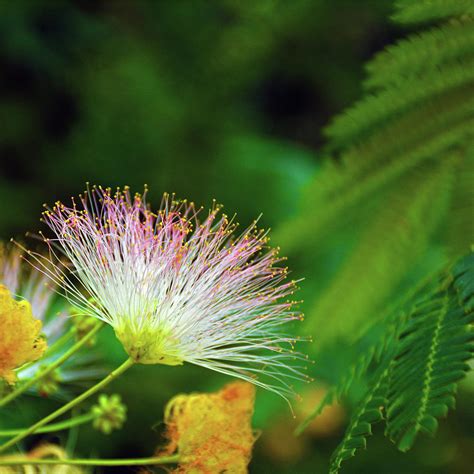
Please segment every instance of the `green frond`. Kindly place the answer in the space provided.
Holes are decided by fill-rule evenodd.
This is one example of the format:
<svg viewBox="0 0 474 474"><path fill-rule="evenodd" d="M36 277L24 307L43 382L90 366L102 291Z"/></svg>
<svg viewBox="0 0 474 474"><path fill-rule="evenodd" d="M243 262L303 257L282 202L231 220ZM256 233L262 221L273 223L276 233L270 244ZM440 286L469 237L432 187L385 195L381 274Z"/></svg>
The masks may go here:
<svg viewBox="0 0 474 474"><path fill-rule="evenodd" d="M395 12L392 17L393 20L400 23L417 23L430 22L442 20L452 17L460 17L464 15L474 14L474 3L470 0L399 0L395 2Z"/></svg>
<svg viewBox="0 0 474 474"><path fill-rule="evenodd" d="M335 400L342 401L343 397L347 395L354 382L361 379L368 370L370 365L377 365L392 352L399 335L400 329L405 323L409 310L413 307L414 303L420 299L420 295L438 288L437 281L434 277L440 272L436 271L418 284L393 299L383 313L379 320L370 323L356 343L357 349L357 355L336 384L329 389L324 397L315 408L297 428L294 434L298 435L302 433L312 421L320 415L325 407L332 404Z"/></svg>
<svg viewBox="0 0 474 474"><path fill-rule="evenodd" d="M375 130L368 139L350 147L341 157L345 169L355 170L361 178L365 174L369 174L386 163L393 160L402 159L404 154L423 146L432 141L436 144L441 135L447 134L448 147L452 147L453 141L448 138L452 129L456 129L466 121L474 118L474 84L470 85L447 93L440 97L430 99L409 113L405 114L385 127ZM436 159L445 149L442 145L437 151L437 155L430 158ZM467 141L461 133L458 144L462 144ZM431 157L421 156L416 162ZM343 186L348 184L339 179ZM472 135L467 134L465 138L471 138Z"/></svg>
<svg viewBox="0 0 474 474"><path fill-rule="evenodd" d="M295 431L295 435L300 435L309 425L315 419L321 414L325 407L330 405L337 400L340 401L349 391L354 381L360 379L374 361L380 362L381 356L387 349L389 345L393 342L393 338L396 333L396 328L387 323L390 330L384 329L384 334L376 342L367 346L364 341L361 345L363 348L355 361L348 368L346 372L341 378L339 382L328 390L324 398L318 403L314 409L300 424ZM373 326L381 326L379 322ZM375 328L371 327L368 332L370 332Z"/></svg>
<svg viewBox="0 0 474 474"><path fill-rule="evenodd" d="M386 404L386 399L385 395L387 390L388 367L379 372L375 377L368 392L351 417L351 421L342 441L333 454L330 463L330 474L337 474L343 462L348 459L354 456L358 449L365 449L367 444L366 438L372 434L372 424L383 420L383 408Z"/></svg>
<svg viewBox="0 0 474 474"><path fill-rule="evenodd" d="M305 242L323 242L348 225L352 226L349 256L339 261L307 312L307 330L319 340L319 348L341 336L346 340L357 339L353 361L309 417L297 429L298 434L330 403L347 395L355 380L367 380L366 375L376 369L367 391L352 417L344 439L332 457L330 473L337 473L343 461L354 455L357 449L365 446L373 422L386 418L386 433L403 452L410 448L419 432L435 433L440 418L454 406L457 383L469 369L467 362L474 352L474 335L470 326L474 319L474 255L470 256L398 300L400 292L413 285L413 272L424 277L444 257L426 258L430 250L442 245L444 255L457 256L464 253L474 237L474 2L470 0L398 0L394 18L402 23L450 20L435 28L407 38L377 56L367 67L369 74L366 85L375 90L333 121L326 130L330 141L328 149L339 152L338 161L325 164L308 188L301 214L276 236L287 251L306 247Z"/></svg>
<svg viewBox="0 0 474 474"><path fill-rule="evenodd" d="M474 86L468 91L463 91L457 97L450 96L441 104L428 104L409 115L402 118L391 126L381 130L361 145L351 148L342 158L344 164L337 166L330 164L314 183L311 189L312 198L308 197L308 207L314 208L323 204L325 213L338 215L338 208L343 208L357 203L361 198L379 190L391 181L400 177L403 173L427 160L445 159L453 150L474 139L473 125L474 121ZM352 186L356 181L358 186Z"/></svg>
<svg viewBox="0 0 474 474"><path fill-rule="evenodd" d="M351 208L374 200L373 196L399 179L403 188L403 175L411 169L429 160L446 160L449 155L474 141L474 84L450 92L435 100L430 100L414 110L372 134L370 138L348 149L341 158L342 163L338 164L329 161L313 180L306 192L301 217L297 217L284 228L279 229L275 236L279 243L289 251L300 246L308 239L317 239L333 230L333 223L338 221L342 223L351 215ZM466 222L473 211L465 203L457 207L458 223ZM466 235L466 227L460 229L460 235ZM292 232L296 225L301 230L297 233ZM468 188L470 184L468 180L464 179Z"/></svg>
<svg viewBox="0 0 474 474"><path fill-rule="evenodd" d="M360 206L378 199L378 193L398 180L403 187L403 174L427 160L441 160L454 153L462 155L474 140L474 64L473 60L447 64L443 63L443 54L455 54L456 45L461 44L461 50L466 51L474 40L474 24L467 21L461 24L449 25L405 44L396 50L397 61L392 62L396 66L403 56L407 55L407 65L419 55L418 42L426 42L430 49L424 56L430 57L431 64L442 67L425 67L420 73L423 77L401 81L398 85L388 84L388 89L371 96L336 119L328 129L333 138L332 148L344 148L337 164L330 162L318 173L305 195L301 216L290 223L276 235L278 241L290 252L309 239L319 239L334 230L333 224L338 222L344 225L355 208L360 215ZM457 222L466 224L466 216L473 211L464 204L459 209ZM456 31L455 40L451 42L441 40L446 31ZM386 77L396 77L394 71L388 71ZM292 231L296 225L301 230L296 234ZM458 235L466 235L465 226Z"/></svg>
<svg viewBox="0 0 474 474"><path fill-rule="evenodd" d="M444 69L434 71L426 76L422 80L416 79L410 79L397 86L367 96L345 112L334 119L325 131L327 136L331 139L332 148L342 148L356 141L362 140L382 125L386 124L391 120L417 106L422 105L424 101L463 86L474 83L474 62L470 60L462 63L450 65Z"/></svg>
<svg viewBox="0 0 474 474"><path fill-rule="evenodd" d="M474 320L474 254L472 254L455 267L452 274L444 277L437 291L429 293L417 305L411 313L401 333L389 382L387 416L387 435L396 443L400 450L405 451L412 446L418 433L423 432L434 434L438 425L437 418L446 415L449 409L454 407L457 383L469 369L468 360L472 357L474 350L474 334L470 325Z"/></svg>
<svg viewBox="0 0 474 474"><path fill-rule="evenodd" d="M449 210L447 214L447 219L442 238L442 240L450 254L455 257L466 254L469 250L474 238L474 148L471 148L467 153L466 159L462 161L456 166L453 191Z"/></svg>
<svg viewBox="0 0 474 474"><path fill-rule="evenodd" d="M364 84L368 88L386 88L399 85L404 81L419 78L426 76L428 70L432 72L446 63L451 63L474 53L474 23L469 21L446 24L422 33L412 35L378 54L366 67L369 75Z"/></svg>
<svg viewBox="0 0 474 474"><path fill-rule="evenodd" d="M460 260L458 264L421 284L406 296L404 302L387 314L385 331L379 342L366 351L366 355L374 354L373 348L378 346L378 352L382 350L377 367L365 395L353 414L343 440L331 457L330 473L337 474L343 461L355 455L357 449L366 447L366 438L372 433L372 424L383 419L387 422L387 434L395 440L401 450L409 450L419 430L433 434L437 427L437 418L445 416L449 408L454 408L456 385L469 369L468 361L474 355L474 333L470 324L474 321L474 253ZM329 391L330 397L318 406L319 411L335 397L344 384L340 383Z"/></svg>
<svg viewBox="0 0 474 474"><path fill-rule="evenodd" d="M358 335L356 328L363 324L368 315L373 315L400 283L406 273L424 253L430 236L443 216L448 203L452 181L453 162L448 161L430 171L425 169L418 170L405 180L405 192L401 191L398 186L383 200L371 223L367 225L358 245L353 250L351 255L330 285L317 300L315 306L307 311L309 332L318 336L319 346L341 335L347 338L350 333L354 338Z"/></svg>

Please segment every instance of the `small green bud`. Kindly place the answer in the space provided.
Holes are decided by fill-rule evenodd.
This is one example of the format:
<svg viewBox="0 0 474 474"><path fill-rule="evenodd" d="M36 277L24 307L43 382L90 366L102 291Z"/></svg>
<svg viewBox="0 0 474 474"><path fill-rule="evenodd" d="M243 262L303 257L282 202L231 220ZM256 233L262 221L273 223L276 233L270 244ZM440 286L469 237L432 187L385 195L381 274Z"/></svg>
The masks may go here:
<svg viewBox="0 0 474 474"><path fill-rule="evenodd" d="M109 434L114 430L121 429L123 424L126 420L127 407L121 403L121 397L116 394L110 396L103 394L98 398L98 404L92 407L92 412L96 417L93 422L93 427L105 434Z"/></svg>

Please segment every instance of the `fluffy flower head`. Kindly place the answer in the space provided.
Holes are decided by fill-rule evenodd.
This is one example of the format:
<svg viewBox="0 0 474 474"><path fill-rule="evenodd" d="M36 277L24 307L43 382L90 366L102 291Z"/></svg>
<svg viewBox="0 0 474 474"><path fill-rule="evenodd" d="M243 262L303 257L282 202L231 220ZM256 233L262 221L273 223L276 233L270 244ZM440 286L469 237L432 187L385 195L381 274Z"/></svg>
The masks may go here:
<svg viewBox="0 0 474 474"><path fill-rule="evenodd" d="M182 394L175 397L168 403L165 409L165 421L170 442L164 452L157 454L171 454L177 451L180 456L180 465L174 474L197 473L214 473L221 472L231 474L246 473L255 439L251 424L251 420L254 409L255 389L253 385L243 382L232 382L216 393L206 393Z"/></svg>
<svg viewBox="0 0 474 474"><path fill-rule="evenodd" d="M179 365L185 361L248 380L284 395L292 392L289 382L290 378L303 379L299 369L288 361L303 357L293 351L294 339L281 331L283 325L302 316L292 309L294 302L287 299L295 290L295 281L286 281L286 268L280 267L276 249L269 248L266 233L256 229L255 223L240 235L236 235L236 225L215 205L202 220L202 209L197 210L192 202L178 201L165 194L159 211L153 213L145 201L146 193L131 195L128 188L115 191L94 187L68 206L59 202L44 213L44 220L54 233L54 239L45 238L51 252L47 263L37 254L35 264L61 286L72 303L112 326L127 352L137 363ZM62 261L57 248L72 262L72 272ZM263 374L273 380L267 384L257 378Z"/></svg>

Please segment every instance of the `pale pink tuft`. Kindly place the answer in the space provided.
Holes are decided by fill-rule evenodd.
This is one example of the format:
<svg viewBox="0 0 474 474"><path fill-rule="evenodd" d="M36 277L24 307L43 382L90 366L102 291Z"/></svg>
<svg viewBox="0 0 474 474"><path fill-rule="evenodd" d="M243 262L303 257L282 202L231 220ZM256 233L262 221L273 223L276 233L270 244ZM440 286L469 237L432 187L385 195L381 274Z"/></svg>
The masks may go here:
<svg viewBox="0 0 474 474"><path fill-rule="evenodd" d="M45 238L51 254L46 262L40 255L30 253L35 259L35 265L61 287L72 304L112 326L127 352L136 362L178 365L184 361L247 380L284 396L293 394L291 380L303 380L302 367L297 361L306 358L292 349L295 339L282 330L291 321L302 319L301 314L293 309L295 302L288 299L295 289L296 282L287 280L287 269L279 266L283 259L277 256L278 250L268 247L267 233L256 229L256 222L239 235L235 236L236 226L216 204L202 220L193 203L178 201L165 194L159 212L153 213L145 201L146 193L131 195L128 188L113 193L109 190L94 186L69 207L59 202L44 213L44 221L54 233L54 238ZM72 265L63 263L61 254L65 255Z"/></svg>

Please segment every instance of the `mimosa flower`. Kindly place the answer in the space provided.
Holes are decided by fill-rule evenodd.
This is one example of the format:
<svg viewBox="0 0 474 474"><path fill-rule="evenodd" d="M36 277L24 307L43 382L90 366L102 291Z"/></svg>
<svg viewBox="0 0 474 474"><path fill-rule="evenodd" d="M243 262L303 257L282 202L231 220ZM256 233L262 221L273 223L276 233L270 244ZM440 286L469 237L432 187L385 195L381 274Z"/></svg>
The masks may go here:
<svg viewBox="0 0 474 474"><path fill-rule="evenodd" d="M42 326L41 321L33 317L30 304L26 301L15 301L10 292L4 285L0 285L0 378L3 378L7 383L12 384L16 381L16 377L15 370L25 364L36 360L40 358L44 352L47 346L46 341L40 337L41 328Z"/></svg>
<svg viewBox="0 0 474 474"><path fill-rule="evenodd" d="M224 472L229 473L248 473L247 467L250 461L253 445L256 438L253 432L251 422L254 409L255 387L245 382L232 382L216 393L200 393L187 395L183 394L175 397L166 405L165 412L166 434L169 439L169 445L157 455L179 453L180 457L180 466L173 473L207 472L212 473Z"/></svg>
<svg viewBox="0 0 474 474"><path fill-rule="evenodd" d="M294 292L296 281L286 281L287 269L277 266L283 260L277 256L278 251L267 246L268 240L266 232L256 229L255 223L240 235L234 236L237 225L220 213L221 209L217 204L202 221L193 203L177 201L165 194L160 211L153 213L145 201L145 195L136 194L132 197L128 188L112 194L111 190L93 187L69 207L59 202L44 213L44 221L55 234L54 239L45 238L50 250L50 258L46 261L39 255L30 253L36 260L35 265L62 287L69 300L83 311L111 325L128 354L136 363L177 365L188 362L244 379L283 395L294 393L289 379L304 379L299 366L293 366L294 360L305 358L292 350L295 339L281 330L286 323L302 318L301 314L293 310L294 302L287 299ZM72 269L65 265L57 251L58 247L72 263ZM269 377L269 381L260 380L259 376Z"/></svg>

